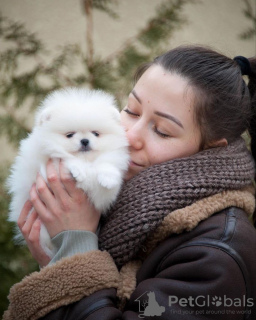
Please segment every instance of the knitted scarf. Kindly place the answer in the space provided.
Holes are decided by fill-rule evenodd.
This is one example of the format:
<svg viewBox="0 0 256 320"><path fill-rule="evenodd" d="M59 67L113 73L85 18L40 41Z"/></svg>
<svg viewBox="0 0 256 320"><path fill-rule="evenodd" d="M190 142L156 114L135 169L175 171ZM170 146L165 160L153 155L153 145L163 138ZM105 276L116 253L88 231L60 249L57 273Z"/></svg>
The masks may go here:
<svg viewBox="0 0 256 320"><path fill-rule="evenodd" d="M117 200L103 221L99 237L99 241L100 249L109 251L118 266L120 267L133 258L142 247L148 235L156 229L166 215L173 211L187 206L201 199L221 192L227 190L236 190L251 184L254 176L254 162L251 155L246 147L244 140L241 138L225 147L221 147L204 150L192 156L184 158L171 160L167 162L155 165L144 170L130 180L125 182Z"/></svg>

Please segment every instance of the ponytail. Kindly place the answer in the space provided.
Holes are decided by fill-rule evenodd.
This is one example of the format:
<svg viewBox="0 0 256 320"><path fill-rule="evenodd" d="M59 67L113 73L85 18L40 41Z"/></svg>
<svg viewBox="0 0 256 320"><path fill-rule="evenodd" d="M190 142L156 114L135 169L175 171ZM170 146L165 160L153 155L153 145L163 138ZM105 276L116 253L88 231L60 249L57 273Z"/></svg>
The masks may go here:
<svg viewBox="0 0 256 320"><path fill-rule="evenodd" d="M251 117L248 130L251 138L251 152L253 157L256 163L256 57L248 59L242 56L238 56L233 59L236 61L240 68L242 75L247 75L249 79L248 85L249 93L250 91L251 105ZM253 223L256 228L256 208L253 215ZM255 174L254 180L256 180L256 176Z"/></svg>

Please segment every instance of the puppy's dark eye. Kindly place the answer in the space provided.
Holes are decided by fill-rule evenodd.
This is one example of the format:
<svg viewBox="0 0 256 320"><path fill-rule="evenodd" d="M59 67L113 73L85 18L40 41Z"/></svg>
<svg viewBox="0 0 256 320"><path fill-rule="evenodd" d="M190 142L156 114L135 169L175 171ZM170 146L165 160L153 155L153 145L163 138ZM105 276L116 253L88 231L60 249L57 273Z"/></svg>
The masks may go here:
<svg viewBox="0 0 256 320"><path fill-rule="evenodd" d="M92 135L93 134L97 137L99 137L100 134L96 131L92 131Z"/></svg>
<svg viewBox="0 0 256 320"><path fill-rule="evenodd" d="M68 138L72 138L74 136L75 132L70 132L66 134L67 139Z"/></svg>

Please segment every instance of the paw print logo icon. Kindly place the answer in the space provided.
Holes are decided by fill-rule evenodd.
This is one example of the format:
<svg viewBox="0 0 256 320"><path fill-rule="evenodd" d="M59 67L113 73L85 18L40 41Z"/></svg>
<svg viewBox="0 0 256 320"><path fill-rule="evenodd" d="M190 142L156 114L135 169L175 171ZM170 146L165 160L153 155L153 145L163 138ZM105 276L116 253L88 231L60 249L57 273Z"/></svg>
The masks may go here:
<svg viewBox="0 0 256 320"><path fill-rule="evenodd" d="M221 297L215 296L212 298L212 304L218 307L222 305L222 301Z"/></svg>

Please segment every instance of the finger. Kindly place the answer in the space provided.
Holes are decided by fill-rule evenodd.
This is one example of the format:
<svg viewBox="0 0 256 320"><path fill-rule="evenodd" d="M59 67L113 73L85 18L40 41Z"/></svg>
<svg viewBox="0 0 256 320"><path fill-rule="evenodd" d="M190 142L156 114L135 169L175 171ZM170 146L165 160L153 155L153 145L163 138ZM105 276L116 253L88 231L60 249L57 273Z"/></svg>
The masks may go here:
<svg viewBox="0 0 256 320"><path fill-rule="evenodd" d="M35 210L43 221L47 221L51 219L51 214L49 210L48 211L45 205L40 198L36 190L36 185L34 184L31 189L30 192L30 199L32 203Z"/></svg>
<svg viewBox="0 0 256 320"><path fill-rule="evenodd" d="M28 216L25 223L21 229L21 231L22 233L25 238L26 239L30 232L33 225L35 221L38 217L38 216L35 210L32 210L32 211Z"/></svg>
<svg viewBox="0 0 256 320"><path fill-rule="evenodd" d="M22 209L19 217L17 223L19 228L21 229L26 222L26 220L33 206L30 200L27 200L24 205Z"/></svg>
<svg viewBox="0 0 256 320"><path fill-rule="evenodd" d="M38 244L39 244L40 233L41 227L41 222L39 218L36 218L34 222L33 223L31 230L29 234L28 239L31 243Z"/></svg>
<svg viewBox="0 0 256 320"><path fill-rule="evenodd" d="M53 162L51 158L47 163L46 167L47 175L47 179L50 187L53 193L57 200L57 201L61 201L60 202L68 196L68 194L63 185L59 177L56 167Z"/></svg>
<svg viewBox="0 0 256 320"><path fill-rule="evenodd" d="M36 180L36 189L39 196L39 197L46 207L51 211L51 209L55 207L56 203L55 197L54 195L49 188L47 184L41 175L38 173Z"/></svg>
<svg viewBox="0 0 256 320"><path fill-rule="evenodd" d="M76 182L69 171L65 166L63 162L64 161L60 161L59 166L60 178L61 182L69 195L71 196L69 197L74 197L77 191Z"/></svg>
<svg viewBox="0 0 256 320"><path fill-rule="evenodd" d="M51 259L46 254L43 250L40 244L40 237L41 223L40 219L36 219L31 229L31 231L28 238L28 246L30 251L32 255L39 264L41 268L45 266L49 263Z"/></svg>
<svg viewBox="0 0 256 320"><path fill-rule="evenodd" d="M65 166L63 161L60 161L59 167L60 173L60 177L61 181L71 198L78 203L80 203L84 201L86 197L87 200L88 198L84 191L76 186L76 182L69 171Z"/></svg>

